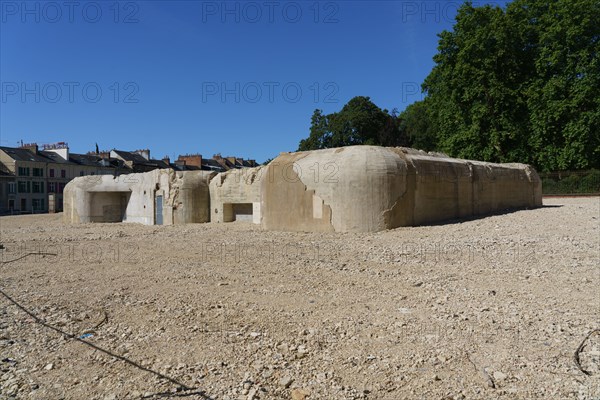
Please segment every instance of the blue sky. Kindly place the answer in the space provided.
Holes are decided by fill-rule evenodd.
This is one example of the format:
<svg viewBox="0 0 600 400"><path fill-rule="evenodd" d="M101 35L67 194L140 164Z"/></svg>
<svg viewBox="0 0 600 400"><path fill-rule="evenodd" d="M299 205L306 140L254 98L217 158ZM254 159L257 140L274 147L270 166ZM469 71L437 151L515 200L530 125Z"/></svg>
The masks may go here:
<svg viewBox="0 0 600 400"><path fill-rule="evenodd" d="M312 112L318 107L327 113L339 110L352 96L367 95L382 108L401 110L423 96L416 91L431 69L437 45L437 33L450 28L460 1L262 1L255 2L187 1L90 1L68 2L2 1L0 33L0 145L16 146L18 141L44 143L67 141L73 153L92 151L97 143L101 149L150 149L154 158L197 152L206 157L219 153L264 161L284 151L296 151L299 140L308 136Z"/></svg>

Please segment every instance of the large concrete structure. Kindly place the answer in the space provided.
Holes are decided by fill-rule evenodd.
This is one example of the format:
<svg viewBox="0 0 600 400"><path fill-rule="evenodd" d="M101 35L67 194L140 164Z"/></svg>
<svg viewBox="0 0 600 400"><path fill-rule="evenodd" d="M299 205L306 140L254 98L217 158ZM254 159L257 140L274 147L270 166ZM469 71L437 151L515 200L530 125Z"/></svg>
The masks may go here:
<svg viewBox="0 0 600 400"><path fill-rule="evenodd" d="M220 173L210 181L211 215L211 221L216 222L230 222L238 220L250 221L256 224L260 224L261 220L261 185L265 167L258 167L254 168L235 169Z"/></svg>
<svg viewBox="0 0 600 400"><path fill-rule="evenodd" d="M341 148L282 154L269 164L267 173L268 179L263 179L261 196L262 225L266 230L366 232L432 223L452 219L493 213L510 209L541 206L542 202L540 178L532 167L522 164L496 164L455 159L439 154L434 154L407 148L388 148L372 146L354 146Z"/></svg>
<svg viewBox="0 0 600 400"><path fill-rule="evenodd" d="M163 170L140 174L131 174L120 180L110 177L78 178L68 185L65 194L65 219L72 222L107 222L122 221L149 224L167 224L197 222L227 222L243 220L259 223L268 230L360 232L370 232L501 212L506 210L541 206L541 182L534 169L524 164L497 164L455 159L442 155L405 148L388 148L372 146L354 146L341 148L282 154L265 167L237 169L217 174L203 171L181 171Z"/></svg>
<svg viewBox="0 0 600 400"><path fill-rule="evenodd" d="M208 222L210 218L209 211L209 196L208 181L215 173L204 171L192 171L184 172L162 169L145 173L124 175L116 177L110 176L93 176L76 178L67 185L64 192L64 217L66 221L75 223L96 222L133 222L151 225L194 223Z"/></svg>

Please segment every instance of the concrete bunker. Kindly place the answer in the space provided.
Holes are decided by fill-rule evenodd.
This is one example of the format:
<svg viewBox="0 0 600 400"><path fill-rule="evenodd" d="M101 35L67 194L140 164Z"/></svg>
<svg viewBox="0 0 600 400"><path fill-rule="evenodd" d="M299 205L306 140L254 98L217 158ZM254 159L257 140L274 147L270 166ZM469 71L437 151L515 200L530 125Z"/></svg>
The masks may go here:
<svg viewBox="0 0 600 400"><path fill-rule="evenodd" d="M109 192L90 192L90 222L123 222L126 218L126 214L127 206L131 197L131 191L111 191Z"/></svg>
<svg viewBox="0 0 600 400"><path fill-rule="evenodd" d="M510 209L541 207L541 181L533 168L523 164L498 164L449 158L442 154L425 152L407 148L388 148L373 146L353 146L349 147L294 153L283 153L268 165L261 189L262 227L267 230L307 231L370 232L405 226L413 226L498 212Z"/></svg>
<svg viewBox="0 0 600 400"><path fill-rule="evenodd" d="M240 221L253 222L253 213L254 203L223 203L223 222L229 222Z"/></svg>
<svg viewBox="0 0 600 400"><path fill-rule="evenodd" d="M260 167L239 169L232 170L218 174L210 181L211 213L211 222L219 222L248 221L256 224L260 224L261 218L261 202L260 198L261 192L260 186L263 178L265 167L261 166Z"/></svg>
<svg viewBox="0 0 600 400"><path fill-rule="evenodd" d="M208 222L210 220L209 207L210 198L208 186L210 178L214 176L214 172L198 171L189 171L183 172L164 169L151 171L146 173L123 175L116 177L109 175L79 177L68 183L64 192L64 219L69 222L77 223L98 222L133 222L148 225L165 225Z"/></svg>
<svg viewBox="0 0 600 400"><path fill-rule="evenodd" d="M114 176L91 176L76 178L66 186L64 194L64 219L69 222L133 222L151 225L215 222L250 221L267 230L304 231L371 232L405 226L412 226L500 212L511 209L539 207L542 203L540 178L532 167L522 164L498 164L449 158L445 155L404 148L388 148L373 146L353 146L307 152L283 153L266 166L230 170L226 172L156 170L146 173Z"/></svg>

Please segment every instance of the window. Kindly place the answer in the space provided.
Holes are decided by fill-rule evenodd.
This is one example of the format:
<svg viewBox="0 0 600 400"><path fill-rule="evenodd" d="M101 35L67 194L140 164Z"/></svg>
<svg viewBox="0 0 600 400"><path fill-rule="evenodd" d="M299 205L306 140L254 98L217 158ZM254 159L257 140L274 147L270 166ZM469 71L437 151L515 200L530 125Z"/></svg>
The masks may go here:
<svg viewBox="0 0 600 400"><path fill-rule="evenodd" d="M55 176L55 172L54 169L50 169L49 171L49 175L50 177L54 177Z"/></svg>
<svg viewBox="0 0 600 400"><path fill-rule="evenodd" d="M38 177L43 177L43 169L41 168L33 168L33 176Z"/></svg>
<svg viewBox="0 0 600 400"><path fill-rule="evenodd" d="M58 192L56 193L62 194L64 189L65 185L64 183L58 183Z"/></svg>
<svg viewBox="0 0 600 400"><path fill-rule="evenodd" d="M34 211L43 211L44 207L44 199L32 199L32 207Z"/></svg>
<svg viewBox="0 0 600 400"><path fill-rule="evenodd" d="M43 182L33 182L32 185L32 193L44 193L44 187Z"/></svg>
<svg viewBox="0 0 600 400"><path fill-rule="evenodd" d="M30 171L29 167L18 167L18 175L21 176L29 176L30 172Z"/></svg>
<svg viewBox="0 0 600 400"><path fill-rule="evenodd" d="M54 182L49 182L48 185L48 192L50 193L54 193L56 190L56 183Z"/></svg>
<svg viewBox="0 0 600 400"><path fill-rule="evenodd" d="M14 182L9 182L8 185L8 192L9 194L13 194L16 193L16 183Z"/></svg>
<svg viewBox="0 0 600 400"><path fill-rule="evenodd" d="M80 176L84 176L84 171L80 171Z"/></svg>
<svg viewBox="0 0 600 400"><path fill-rule="evenodd" d="M65 178L66 176L66 170L62 169L61 172L61 178Z"/></svg>
<svg viewBox="0 0 600 400"><path fill-rule="evenodd" d="M21 193L29 193L31 192L30 183L31 182L19 181L18 184L18 192Z"/></svg>

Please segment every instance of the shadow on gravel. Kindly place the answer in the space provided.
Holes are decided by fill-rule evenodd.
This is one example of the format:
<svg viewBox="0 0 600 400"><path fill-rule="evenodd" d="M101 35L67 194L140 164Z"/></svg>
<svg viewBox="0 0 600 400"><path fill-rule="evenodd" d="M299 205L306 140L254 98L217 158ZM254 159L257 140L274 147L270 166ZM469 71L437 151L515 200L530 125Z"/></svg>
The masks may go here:
<svg viewBox="0 0 600 400"><path fill-rule="evenodd" d="M425 227L430 226L442 226L447 225L467 222L474 221L487 218L488 217L504 215L515 213L520 211L533 210L545 208L559 208L564 206L562 205L544 205L534 208L514 208L503 210L496 211L496 212L464 217L456 218L449 219L441 221L425 223L419 224L414 226L421 226ZM397 228L392 229L401 229L402 227Z"/></svg>
<svg viewBox="0 0 600 400"><path fill-rule="evenodd" d="M189 391L187 392L180 392L176 393L168 392L157 393L141 397L142 399L163 398L188 397L191 396L200 396L204 400L213 400L215 399L209 396L203 391Z"/></svg>

